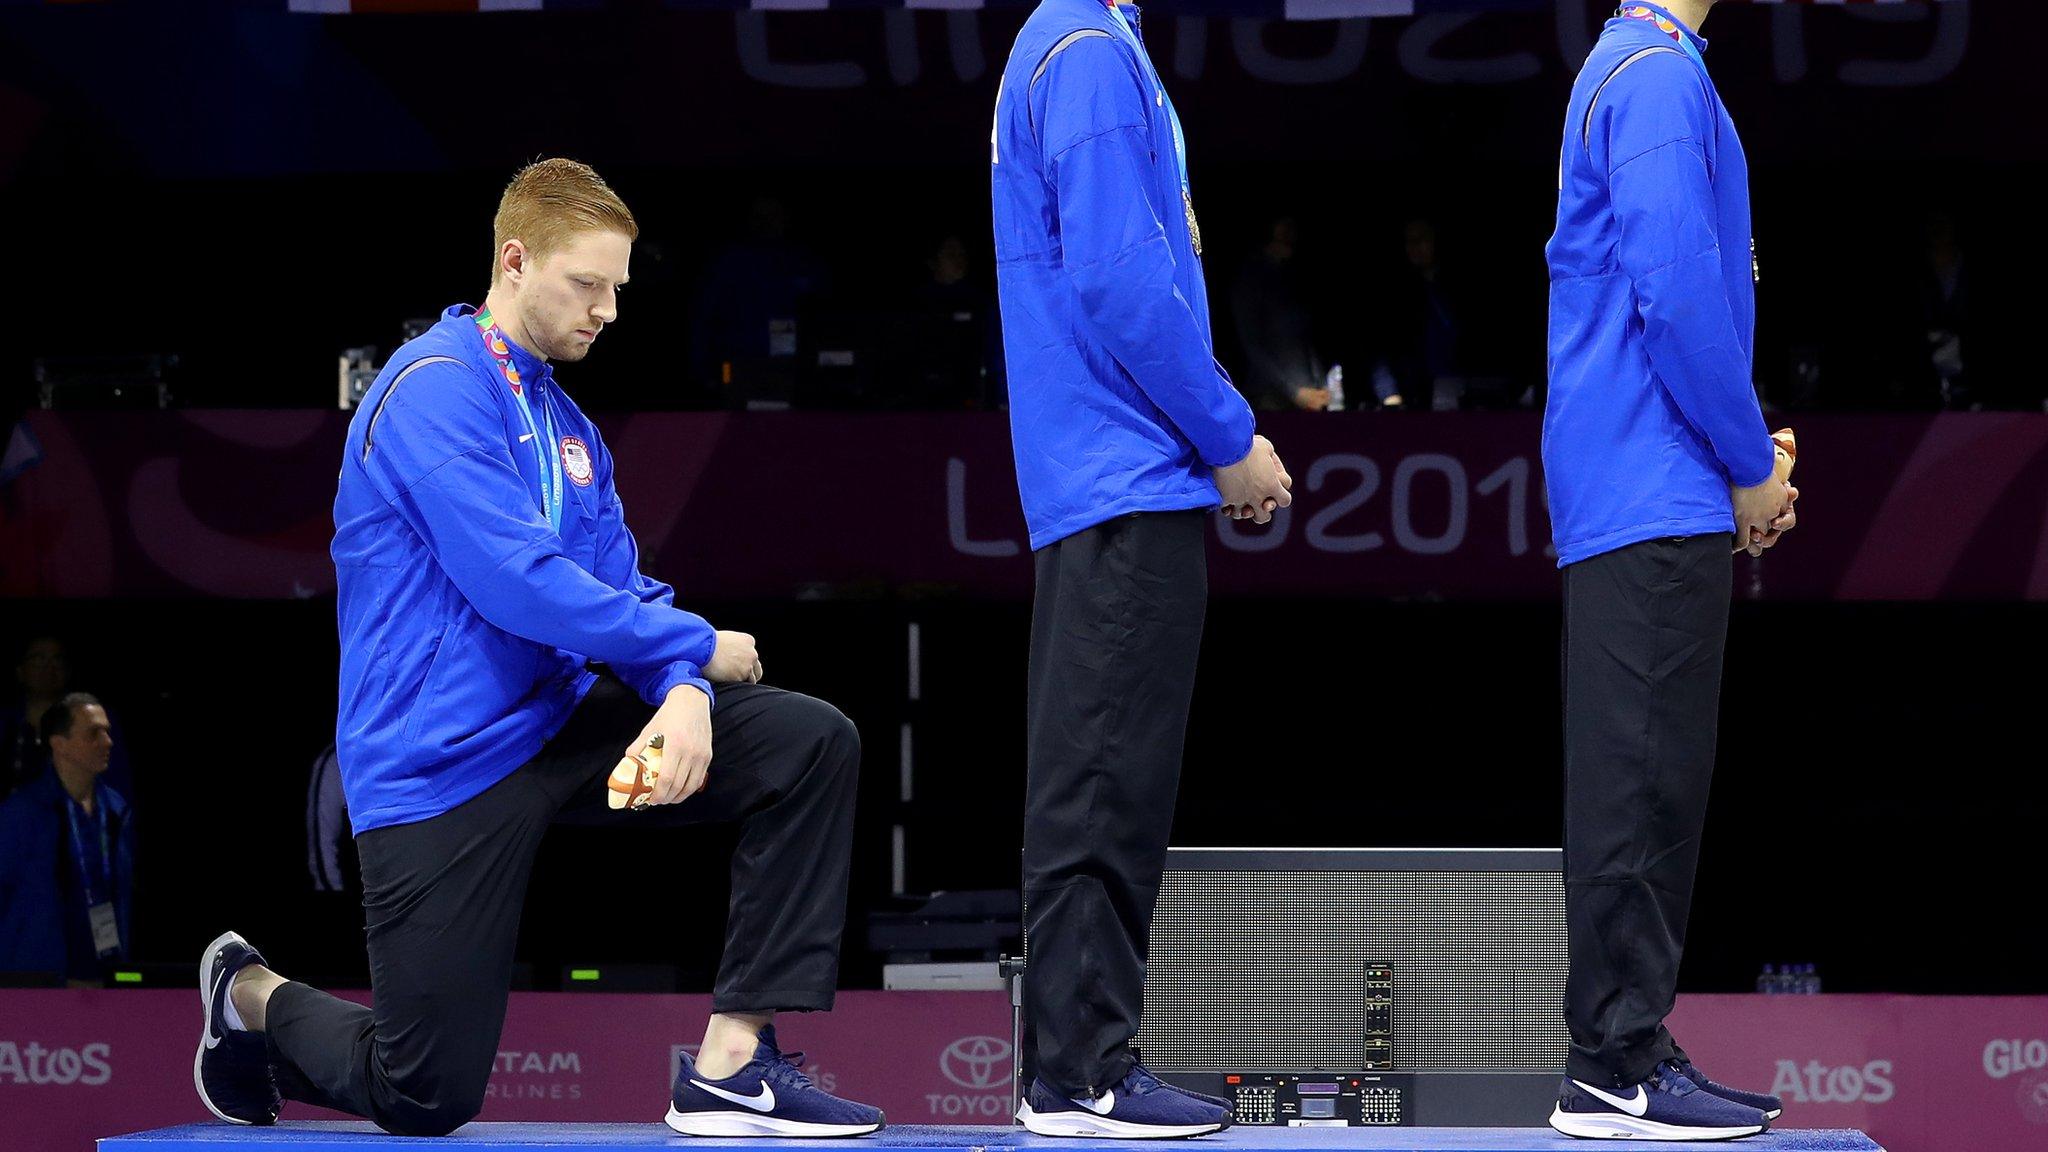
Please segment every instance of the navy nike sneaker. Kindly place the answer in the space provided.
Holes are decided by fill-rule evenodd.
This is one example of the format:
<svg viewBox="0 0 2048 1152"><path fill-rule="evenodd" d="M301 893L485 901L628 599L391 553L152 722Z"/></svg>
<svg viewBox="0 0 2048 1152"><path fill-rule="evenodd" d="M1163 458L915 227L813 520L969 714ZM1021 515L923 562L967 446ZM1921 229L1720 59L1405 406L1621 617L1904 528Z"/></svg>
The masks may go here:
<svg viewBox="0 0 2048 1152"><path fill-rule="evenodd" d="M1230 1125L1231 1111L1220 1103L1212 1104L1166 1084L1135 1063L1123 1080L1094 1099L1064 1097L1040 1080L1035 1081L1017 1116L1031 1133L1043 1136L1124 1139L1154 1139L1192 1137L1217 1132Z"/></svg>
<svg viewBox="0 0 2048 1152"><path fill-rule="evenodd" d="M273 1125L281 1108L281 1098L272 1077L266 1043L261 1034L228 1027L225 1015L229 990L235 974L248 965L267 965L260 953L235 932L227 932L208 945L200 963L200 992L206 1020L193 1067L194 1084L203 1103L216 1118L237 1125Z"/></svg>
<svg viewBox="0 0 2048 1152"><path fill-rule="evenodd" d="M1768 1120L1775 1120L1783 1113L1783 1100L1775 1095L1751 1092L1721 1084L1710 1079L1687 1058L1681 1058L1674 1062L1681 1073L1709 1093L1761 1111Z"/></svg>
<svg viewBox="0 0 2048 1152"><path fill-rule="evenodd" d="M772 1025L762 1028L754 1058L728 1078L712 1080L701 1077L690 1054L682 1054L666 1122L672 1130L687 1135L717 1137L851 1137L874 1133L886 1125L882 1110L836 1097L818 1088L801 1070L802 1053L781 1054Z"/></svg>
<svg viewBox="0 0 2048 1152"><path fill-rule="evenodd" d="M1570 1078L1564 1079L1550 1125L1561 1133L1579 1138L1690 1141L1725 1140L1755 1135L1766 1130L1770 1123L1761 1111L1712 1094L1668 1062L1655 1068L1647 1080L1624 1088L1605 1088Z"/></svg>

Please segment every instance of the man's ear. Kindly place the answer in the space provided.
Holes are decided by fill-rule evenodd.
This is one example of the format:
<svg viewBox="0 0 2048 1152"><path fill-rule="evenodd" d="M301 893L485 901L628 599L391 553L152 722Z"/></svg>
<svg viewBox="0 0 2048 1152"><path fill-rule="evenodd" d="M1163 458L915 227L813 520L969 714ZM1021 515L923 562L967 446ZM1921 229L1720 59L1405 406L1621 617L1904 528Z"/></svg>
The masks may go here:
<svg viewBox="0 0 2048 1152"><path fill-rule="evenodd" d="M515 283L522 280L531 263L530 254L521 240L514 238L507 241L500 252L500 272L505 279Z"/></svg>

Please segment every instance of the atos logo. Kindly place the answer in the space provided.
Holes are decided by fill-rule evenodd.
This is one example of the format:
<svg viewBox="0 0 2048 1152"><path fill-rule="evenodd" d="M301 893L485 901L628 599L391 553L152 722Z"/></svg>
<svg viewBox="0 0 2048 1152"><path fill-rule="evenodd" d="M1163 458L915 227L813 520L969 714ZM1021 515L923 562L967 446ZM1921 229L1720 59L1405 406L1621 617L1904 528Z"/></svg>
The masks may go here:
<svg viewBox="0 0 2048 1152"><path fill-rule="evenodd" d="M1883 1104L1894 1098L1897 1090L1892 1080L1893 1064L1890 1060L1873 1060L1861 1066L1829 1067L1816 1060L1807 1062L1803 1067L1795 1060L1782 1059L1777 1062L1777 1072L1770 1092L1792 1102L1807 1103L1850 1103Z"/></svg>

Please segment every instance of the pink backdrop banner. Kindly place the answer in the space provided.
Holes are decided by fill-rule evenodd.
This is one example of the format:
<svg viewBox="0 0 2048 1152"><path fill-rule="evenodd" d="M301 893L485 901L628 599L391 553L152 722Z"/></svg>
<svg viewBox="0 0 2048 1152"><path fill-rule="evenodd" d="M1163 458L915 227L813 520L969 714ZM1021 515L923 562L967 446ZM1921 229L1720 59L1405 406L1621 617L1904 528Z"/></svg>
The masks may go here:
<svg viewBox="0 0 2048 1152"><path fill-rule="evenodd" d="M854 589L914 586L1003 599L1028 596L1032 573L1003 414L654 413L600 418L645 567L692 598L785 598L825 585ZM36 412L8 439L0 466L0 596L184 596L290 598L332 593L331 511L346 414L314 411ZM1435 596L1480 599L1551 599L1558 594L1540 467L1540 420L1535 414L1265 414L1261 421L1297 478L1296 505L1264 529L1214 522L1212 587L1222 596ZM1799 415L1802 526L1774 554L1738 563L1738 587L1747 598L1803 600L2048 599L2048 415L1859 416Z"/></svg>
<svg viewBox="0 0 2048 1152"><path fill-rule="evenodd" d="M1719 1079L1774 1090L1788 1100L1781 1128L1862 1128L1892 1152L2035 1152L2048 1147L2048 999L1859 996L1777 997L1735 995L1682 997L1671 1023L1693 1056ZM0 1145L25 1152L83 1152L95 1137L209 1119L193 1094L190 1072L198 1019L195 996L189 991L0 991ZM883 1106L893 1123L1004 1123L1010 1055L1007 999L1000 993L848 992L830 1014L787 1018L782 1027L785 1048L806 1050L805 1069L826 1088ZM656 1122L663 1112L676 1052L702 1035L707 995L514 994L481 1120ZM288 1119L334 1118L321 1110L292 1104Z"/></svg>
<svg viewBox="0 0 2048 1152"><path fill-rule="evenodd" d="M1865 995L1781 996L1682 996L1668 1024L1690 1055L1719 1081L1766 1088L1786 1099L1785 1128L1861 1128L1892 1152L2037 1152L2048 1147L2048 997L1912 997Z"/></svg>
<svg viewBox="0 0 2048 1152"><path fill-rule="evenodd" d="M193 1093L191 1069L200 1021L196 994L177 990L0 990L0 1146L12 1152L85 1152L96 1137L212 1119ZM779 1028L785 1050L806 1052L805 1069L822 1087L882 1106L894 1123L1004 1123L1011 1055L1008 999L1003 993L849 992L829 1014L786 1017ZM676 1054L700 1040L710 1005L709 995L514 993L480 1120L658 1122L664 1113ZM291 1119L340 1119L337 1113L294 1103L284 1114Z"/></svg>

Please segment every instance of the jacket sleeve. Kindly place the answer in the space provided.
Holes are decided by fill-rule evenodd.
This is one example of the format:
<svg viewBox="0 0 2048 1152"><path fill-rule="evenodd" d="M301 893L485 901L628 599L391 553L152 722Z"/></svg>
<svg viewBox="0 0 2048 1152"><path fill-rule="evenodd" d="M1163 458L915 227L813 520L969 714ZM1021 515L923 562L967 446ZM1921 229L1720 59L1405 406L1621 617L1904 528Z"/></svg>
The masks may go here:
<svg viewBox="0 0 2048 1152"><path fill-rule="evenodd" d="M667 601L610 585L580 567L564 552L561 538L541 512L537 498L515 466L503 419L494 399L470 369L452 363L422 368L385 400L364 466L376 489L418 535L464 597L486 621L510 633L622 668L690 670L690 680L713 653L716 634L702 618L676 609Z"/></svg>
<svg viewBox="0 0 2048 1152"><path fill-rule="evenodd" d="M1175 283L1175 253L1148 190L1154 187L1155 142L1149 129L1151 94L1127 46L1115 38L1095 37L1078 41L1051 58L1034 94L1034 112L1057 209L1063 268L1076 291L1087 327L1212 468L1236 463L1250 452L1254 423L1251 409L1216 362L1201 327Z"/></svg>
<svg viewBox="0 0 2048 1152"><path fill-rule="evenodd" d="M1705 437L1731 483L1742 488L1762 483L1774 473L1774 453L1730 307L1717 226L1718 210L1705 143L1712 139L1718 121L1696 67L1682 55L1659 52L1617 74L1604 93L1609 192L1620 232L1615 258L1632 283L1651 366L1685 419Z"/></svg>

